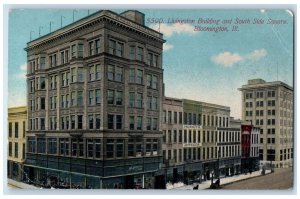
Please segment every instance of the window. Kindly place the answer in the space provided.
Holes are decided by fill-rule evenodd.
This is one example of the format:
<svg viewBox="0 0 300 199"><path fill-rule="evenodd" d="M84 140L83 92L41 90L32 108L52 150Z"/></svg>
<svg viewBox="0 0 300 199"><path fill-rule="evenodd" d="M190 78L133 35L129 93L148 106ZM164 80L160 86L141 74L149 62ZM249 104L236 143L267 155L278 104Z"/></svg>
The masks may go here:
<svg viewBox="0 0 300 199"><path fill-rule="evenodd" d="M152 129L154 130L158 130L157 125L158 127L158 119L157 118L153 118L153 124Z"/></svg>
<svg viewBox="0 0 300 199"><path fill-rule="evenodd" d="M115 55L116 53L116 41L112 40L109 40L109 53Z"/></svg>
<svg viewBox="0 0 300 199"><path fill-rule="evenodd" d="M132 60L136 59L135 58L135 46L130 46L129 55L130 53L129 58Z"/></svg>
<svg viewBox="0 0 300 199"><path fill-rule="evenodd" d="M112 65L108 65L108 80L114 80L114 66Z"/></svg>
<svg viewBox="0 0 300 199"><path fill-rule="evenodd" d="M96 114L95 116L96 120L96 129L100 129L100 114Z"/></svg>
<svg viewBox="0 0 300 199"><path fill-rule="evenodd" d="M101 156L101 140L99 139L95 139L95 156L96 158L100 158Z"/></svg>
<svg viewBox="0 0 300 199"><path fill-rule="evenodd" d="M11 139L12 135L12 124L13 123L9 122L9 136Z"/></svg>
<svg viewBox="0 0 300 199"><path fill-rule="evenodd" d="M71 129L75 129L75 115L72 115L71 118Z"/></svg>
<svg viewBox="0 0 300 199"><path fill-rule="evenodd" d="M137 93L137 97L136 106L138 108L142 108L143 106L143 94L141 93Z"/></svg>
<svg viewBox="0 0 300 199"><path fill-rule="evenodd" d="M142 61L143 61L143 48L139 47L138 46L137 56L137 60Z"/></svg>
<svg viewBox="0 0 300 199"><path fill-rule="evenodd" d="M41 130L45 130L45 118L40 118L40 120Z"/></svg>
<svg viewBox="0 0 300 199"><path fill-rule="evenodd" d="M15 146L15 153L14 157L17 158L18 158L18 143L16 141Z"/></svg>
<svg viewBox="0 0 300 199"><path fill-rule="evenodd" d="M151 88L152 84L152 76L151 75L147 75L147 87L150 88Z"/></svg>
<svg viewBox="0 0 300 199"><path fill-rule="evenodd" d="M71 143L72 141L71 145L72 143L72 156L75 156L76 157L78 153L78 149L77 140L76 138L72 138Z"/></svg>
<svg viewBox="0 0 300 199"><path fill-rule="evenodd" d="M42 77L40 79L40 89L45 89L45 79L46 78Z"/></svg>
<svg viewBox="0 0 300 199"><path fill-rule="evenodd" d="M107 139L106 146L106 158L113 158L114 156L114 140L112 139Z"/></svg>
<svg viewBox="0 0 300 199"><path fill-rule="evenodd" d="M134 92L130 92L129 95L129 107L134 107L135 103L135 93Z"/></svg>
<svg viewBox="0 0 300 199"><path fill-rule="evenodd" d="M137 130L142 130L142 118L143 117L139 116L137 118Z"/></svg>
<svg viewBox="0 0 300 199"><path fill-rule="evenodd" d="M114 129L114 115L108 114L108 119L107 117L108 123L108 129Z"/></svg>
<svg viewBox="0 0 300 199"><path fill-rule="evenodd" d="M82 58L83 57L84 45L82 44L78 44L78 58Z"/></svg>
<svg viewBox="0 0 300 199"><path fill-rule="evenodd" d="M46 138L37 138L37 153L45 153L46 151L46 146L45 143L46 145L45 139Z"/></svg>
<svg viewBox="0 0 300 199"><path fill-rule="evenodd" d="M151 110L152 108L152 97L151 96L147 96L147 110Z"/></svg>
<svg viewBox="0 0 300 199"><path fill-rule="evenodd" d="M95 91L91 90L89 92L89 105L94 105L94 92Z"/></svg>
<svg viewBox="0 0 300 199"><path fill-rule="evenodd" d="M68 131L69 127L69 116L66 116L66 128Z"/></svg>
<svg viewBox="0 0 300 199"><path fill-rule="evenodd" d="M128 139L128 157L133 157L134 155L134 140L132 139Z"/></svg>
<svg viewBox="0 0 300 199"><path fill-rule="evenodd" d="M83 104L83 91L78 91L77 94L77 104L78 106L82 106Z"/></svg>
<svg viewBox="0 0 300 199"><path fill-rule="evenodd" d="M77 69L73 68L71 70L71 82L75 82L76 80L76 70Z"/></svg>
<svg viewBox="0 0 300 199"><path fill-rule="evenodd" d="M63 117L61 117L61 129L64 130L65 126L65 118Z"/></svg>
<svg viewBox="0 0 300 199"><path fill-rule="evenodd" d="M82 68L78 68L77 70L78 78L78 82L84 82L84 78L82 77L84 77L83 70Z"/></svg>
<svg viewBox="0 0 300 199"><path fill-rule="evenodd" d="M123 157L124 153L124 141L121 139L117 139L116 148L116 157Z"/></svg>
<svg viewBox="0 0 300 199"><path fill-rule="evenodd" d="M12 142L9 142L9 156L12 157ZM29 152L30 152L30 151L29 150Z"/></svg>
<svg viewBox="0 0 300 199"><path fill-rule="evenodd" d="M108 94L107 95L107 99L108 97L107 102L109 104L114 104L114 91L112 90L107 90Z"/></svg>
<svg viewBox="0 0 300 199"><path fill-rule="evenodd" d="M56 154L57 152L57 139L55 138L48 138L48 154Z"/></svg>
<svg viewBox="0 0 300 199"><path fill-rule="evenodd" d="M99 54L100 52L100 39L96 39L98 40L95 40L95 48L96 54Z"/></svg>
<svg viewBox="0 0 300 199"><path fill-rule="evenodd" d="M116 91L116 105L122 105L123 99L123 92L121 91Z"/></svg>
<svg viewBox="0 0 300 199"><path fill-rule="evenodd" d="M87 139L86 142L87 150L86 148L87 152L87 157L89 158L93 158L94 154L93 155L94 149L94 144L92 139Z"/></svg>
<svg viewBox="0 0 300 199"><path fill-rule="evenodd" d="M151 98L153 99L153 108L152 106L153 110L158 110L158 98L156 97ZM177 122L177 114L176 116L176 124ZM174 115L174 117L175 117L175 116Z"/></svg>
<svg viewBox="0 0 300 199"><path fill-rule="evenodd" d="M76 57L76 45L72 45L71 48L71 57L74 58Z"/></svg>
<svg viewBox="0 0 300 199"><path fill-rule="evenodd" d="M122 129L122 120L123 116L121 115L116 115L116 129Z"/></svg>
<svg viewBox="0 0 300 199"><path fill-rule="evenodd" d="M174 112L173 116L175 117L173 118L174 124L177 124L178 120L177 119L177 112Z"/></svg>
<svg viewBox="0 0 300 199"><path fill-rule="evenodd" d="M95 72L94 74L95 70L95 67L94 66L90 66L89 69L89 79L90 81L94 81L95 79Z"/></svg>
<svg viewBox="0 0 300 199"><path fill-rule="evenodd" d="M25 138L25 133L26 129L25 125L25 121L23 121L22 125L23 123L23 138Z"/></svg>
<svg viewBox="0 0 300 199"><path fill-rule="evenodd" d="M135 128L135 123L134 116L129 116L129 128L130 130L134 130Z"/></svg>
<svg viewBox="0 0 300 199"><path fill-rule="evenodd" d="M61 64L64 64L65 62L65 58L64 51L62 51L61 54Z"/></svg>
<svg viewBox="0 0 300 199"><path fill-rule="evenodd" d="M153 89L157 89L157 76L152 76L152 87Z"/></svg>
<svg viewBox="0 0 300 199"><path fill-rule="evenodd" d="M135 83L135 70L136 69L133 68L129 69L129 83Z"/></svg>
<svg viewBox="0 0 300 199"><path fill-rule="evenodd" d="M100 89L96 89L95 91L96 95L95 100L96 100L96 104L100 104L101 102L100 93Z"/></svg>
<svg viewBox="0 0 300 199"><path fill-rule="evenodd" d="M137 74L136 81L137 84L143 84L143 71L141 70L137 70Z"/></svg>
<svg viewBox="0 0 300 199"><path fill-rule="evenodd" d="M117 45L116 51L116 55L120 57L124 56L123 55L124 48L124 44L117 42L116 47Z"/></svg>
<svg viewBox="0 0 300 199"><path fill-rule="evenodd" d="M15 122L15 138L18 138L18 134L19 130L18 132L19 127L18 129L19 126L17 122Z"/></svg>
<svg viewBox="0 0 300 199"><path fill-rule="evenodd" d="M28 152L31 153L35 153L35 150L36 146L35 148L36 142L36 141L34 137L28 137ZM11 146L11 141L10 144Z"/></svg>
<svg viewBox="0 0 300 199"><path fill-rule="evenodd" d="M116 66L115 68L116 72L115 81L122 82L123 80L123 68L119 67Z"/></svg>
<svg viewBox="0 0 300 199"><path fill-rule="evenodd" d="M98 63L96 66L96 80L100 80L101 79L100 74L100 66Z"/></svg>
<svg viewBox="0 0 300 199"><path fill-rule="evenodd" d="M41 57L40 60L40 69L45 69L45 64L46 62L45 59L46 61L45 57Z"/></svg>
<svg viewBox="0 0 300 199"><path fill-rule="evenodd" d="M89 43L89 56L92 56L94 53L94 42L92 41L90 42Z"/></svg>
<svg viewBox="0 0 300 199"><path fill-rule="evenodd" d="M70 98L69 100L69 94L67 94L66 97L66 101L65 108L69 108L69 102Z"/></svg>
<svg viewBox="0 0 300 199"><path fill-rule="evenodd" d="M78 115L77 118L77 127L78 129L82 129L83 125L82 127L83 120L82 122L83 116L82 115Z"/></svg>
<svg viewBox="0 0 300 199"><path fill-rule="evenodd" d="M152 118L148 117L146 119L146 128L147 130L151 130L151 119Z"/></svg>

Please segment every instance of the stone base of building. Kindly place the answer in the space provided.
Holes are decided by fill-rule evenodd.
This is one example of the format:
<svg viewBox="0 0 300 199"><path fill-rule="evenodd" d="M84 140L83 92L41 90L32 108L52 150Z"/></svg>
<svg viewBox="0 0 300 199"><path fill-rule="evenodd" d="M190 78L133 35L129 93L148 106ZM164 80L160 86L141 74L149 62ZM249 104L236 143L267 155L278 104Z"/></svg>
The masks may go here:
<svg viewBox="0 0 300 199"><path fill-rule="evenodd" d="M7 177L16 181L22 181L23 171L22 173L23 168L23 164L21 164L21 163L8 160L7 163Z"/></svg>

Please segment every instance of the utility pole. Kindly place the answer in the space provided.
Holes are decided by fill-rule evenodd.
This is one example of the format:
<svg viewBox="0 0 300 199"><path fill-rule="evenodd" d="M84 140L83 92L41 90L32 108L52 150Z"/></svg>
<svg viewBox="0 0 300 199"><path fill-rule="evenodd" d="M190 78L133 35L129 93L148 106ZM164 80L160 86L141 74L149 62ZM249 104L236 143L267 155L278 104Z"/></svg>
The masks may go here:
<svg viewBox="0 0 300 199"><path fill-rule="evenodd" d="M63 25L63 18L66 18L63 16L61 16L61 29Z"/></svg>
<svg viewBox="0 0 300 199"><path fill-rule="evenodd" d="M40 26L39 26L39 36L41 36L41 29L44 27Z"/></svg>
<svg viewBox="0 0 300 199"><path fill-rule="evenodd" d="M30 31L30 42L32 39L32 33L34 33L34 31Z"/></svg>
<svg viewBox="0 0 300 199"><path fill-rule="evenodd" d="M77 12L77 10L73 10L73 23L75 20L75 12Z"/></svg>
<svg viewBox="0 0 300 199"><path fill-rule="evenodd" d="M50 22L50 34L51 32L51 27L52 23L55 23L51 21Z"/></svg>

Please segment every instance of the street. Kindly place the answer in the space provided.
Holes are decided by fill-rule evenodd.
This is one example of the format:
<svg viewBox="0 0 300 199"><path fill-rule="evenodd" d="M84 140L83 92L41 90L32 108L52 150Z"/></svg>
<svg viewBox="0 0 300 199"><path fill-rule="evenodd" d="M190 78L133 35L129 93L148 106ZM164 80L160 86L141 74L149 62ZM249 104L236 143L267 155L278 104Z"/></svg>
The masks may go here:
<svg viewBox="0 0 300 199"><path fill-rule="evenodd" d="M222 189L232 190L239 189L258 189L262 190L267 189L287 189L292 188L293 184L293 177L292 168L277 168L279 169L275 169L275 172L264 176L261 176L245 180L222 186Z"/></svg>

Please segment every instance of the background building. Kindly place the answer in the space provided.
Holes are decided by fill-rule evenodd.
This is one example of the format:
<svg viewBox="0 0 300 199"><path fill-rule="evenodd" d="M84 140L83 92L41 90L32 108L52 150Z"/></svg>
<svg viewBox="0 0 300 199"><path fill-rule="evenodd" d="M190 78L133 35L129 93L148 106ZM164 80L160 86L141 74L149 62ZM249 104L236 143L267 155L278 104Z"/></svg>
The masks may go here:
<svg viewBox="0 0 300 199"><path fill-rule="evenodd" d="M253 125L260 127L260 145L259 154L261 163L269 162L275 165L275 167L291 166L293 158L293 88L285 83L279 81L267 82L261 79L255 79L251 80L248 80L248 84L243 86L238 90L242 91L242 120L251 121Z"/></svg>
<svg viewBox="0 0 300 199"><path fill-rule="evenodd" d="M213 175L229 176L240 172L240 167L241 163L240 156L240 121L230 120L230 108L228 107L202 102L184 99L176 99L166 97L163 104L163 116L162 127L164 136L162 145L164 161L164 166L167 172L167 181L173 181L182 180L186 183L191 183L195 181L210 180Z"/></svg>
<svg viewBox="0 0 300 199"><path fill-rule="evenodd" d="M23 180L23 163L25 159L26 143L25 133L27 128L27 107L23 106L19 107L8 108L8 129L7 152L8 150L7 158L8 178L12 178L12 179L20 181Z"/></svg>
<svg viewBox="0 0 300 199"><path fill-rule="evenodd" d="M28 90L28 147L26 163L26 171L31 179L43 186L57 186L67 188L154 188L154 176L162 161L161 154L161 144L162 134L160 126L162 103L163 72L162 65L162 46L164 42L162 34L144 26L144 14L137 11L127 11L119 15L113 12L104 10L100 11L49 34L28 43L26 50L28 54L27 76Z"/></svg>

